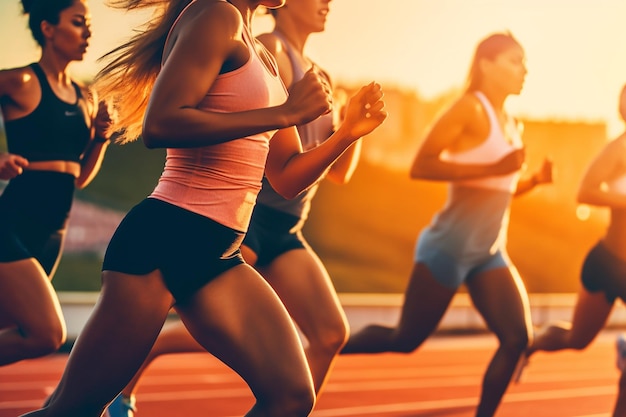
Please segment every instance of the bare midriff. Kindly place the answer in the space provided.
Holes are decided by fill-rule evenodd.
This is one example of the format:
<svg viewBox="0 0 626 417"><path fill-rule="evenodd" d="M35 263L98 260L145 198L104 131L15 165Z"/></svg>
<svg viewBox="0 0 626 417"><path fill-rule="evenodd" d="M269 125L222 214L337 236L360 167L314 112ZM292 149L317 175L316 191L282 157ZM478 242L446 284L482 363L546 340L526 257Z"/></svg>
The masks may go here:
<svg viewBox="0 0 626 417"><path fill-rule="evenodd" d="M80 176L81 167L79 163L72 161L55 160L53 161L40 161L30 162L25 169L31 170L46 171L51 171L70 174L77 178Z"/></svg>

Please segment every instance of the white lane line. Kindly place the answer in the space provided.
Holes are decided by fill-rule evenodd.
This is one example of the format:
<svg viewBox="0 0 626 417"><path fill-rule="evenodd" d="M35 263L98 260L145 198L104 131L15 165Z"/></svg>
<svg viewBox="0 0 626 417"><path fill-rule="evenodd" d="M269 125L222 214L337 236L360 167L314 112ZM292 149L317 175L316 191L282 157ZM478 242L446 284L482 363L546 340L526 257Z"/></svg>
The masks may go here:
<svg viewBox="0 0 626 417"><path fill-rule="evenodd" d="M358 416L375 415L383 413L398 412L410 412L447 409L471 406L475 406L478 400L475 396L470 398L461 398L445 400L425 401L365 406L330 409L314 411L312 417L327 417ZM600 395L614 395L616 392L616 385L603 386L572 389L550 390L522 393L517 393L507 394L504 398L504 402L518 402L548 400L571 398L592 397Z"/></svg>

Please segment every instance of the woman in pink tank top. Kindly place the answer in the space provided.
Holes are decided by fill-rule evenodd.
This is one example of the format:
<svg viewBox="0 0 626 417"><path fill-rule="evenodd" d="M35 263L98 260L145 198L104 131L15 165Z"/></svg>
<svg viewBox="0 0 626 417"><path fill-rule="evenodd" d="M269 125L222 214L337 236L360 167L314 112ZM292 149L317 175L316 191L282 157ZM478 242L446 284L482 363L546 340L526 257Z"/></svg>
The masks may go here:
<svg viewBox="0 0 626 417"><path fill-rule="evenodd" d="M167 147L167 161L155 191L131 210L122 221L109 244L103 264L102 290L94 311L73 348L60 383L42 409L27 414L31 416L98 417L141 366L173 307L198 343L238 373L247 382L256 400L245 416L308 416L315 402L315 390L299 336L283 304L261 275L243 261L239 248L264 171L274 188L286 198L292 198L318 181L334 161L357 140L379 126L386 118L380 85L373 83L364 86L350 99L342 125L322 145L303 153L295 125L309 122L332 109L331 89L315 71L308 71L301 81L291 86L288 97L271 56L250 34L251 19L258 7L280 8L285 0L116 0L114 4L125 10L159 6L159 12L149 26L108 56L111 60L97 77L103 92L113 95L119 106L119 128L123 128L122 142L141 136L147 148Z"/></svg>
<svg viewBox="0 0 626 417"><path fill-rule="evenodd" d="M311 187L294 199L286 200L276 192L265 177L251 219L251 223L241 248L245 260L259 271L276 292L308 342L305 351L316 393L319 397L334 359L347 339L348 329L347 321L328 273L312 248L308 245L302 232L317 185ZM280 8L271 11L275 19L275 29L270 33L263 34L258 37L276 58L281 77L287 87L300 80L313 63L304 53L307 40L311 33L324 31L330 0L299 0L288 2L288 7ZM163 329L142 368L108 408L109 417L131 417L137 408L136 391L143 372L154 359L164 354L204 351L203 347L193 338L181 321L176 321ZM326 140L334 130L334 120L340 117L341 108L298 127L303 149L309 149ZM356 168L362 143L359 139L331 166L326 177L334 183L343 184L348 182Z"/></svg>

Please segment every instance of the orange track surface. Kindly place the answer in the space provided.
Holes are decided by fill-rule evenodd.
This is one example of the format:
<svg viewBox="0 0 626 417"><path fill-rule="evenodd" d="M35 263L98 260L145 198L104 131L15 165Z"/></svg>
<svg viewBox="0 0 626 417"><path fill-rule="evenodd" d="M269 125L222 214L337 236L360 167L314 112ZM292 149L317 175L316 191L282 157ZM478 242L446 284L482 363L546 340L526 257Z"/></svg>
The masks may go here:
<svg viewBox="0 0 626 417"><path fill-rule="evenodd" d="M312 415L316 417L411 417L471 417L478 398L482 374L496 345L492 335L474 336L437 336L432 338L418 351L409 355L393 354L339 356L326 388ZM616 397L619 373L615 366L614 333L605 332L587 349L580 352L536 353L519 383L510 385L497 416L517 417L609 417ZM250 391L238 376L209 354L178 354L159 357L147 371L139 388L137 417L227 417L242 416L253 402ZM38 407L57 382L67 358L64 353L0 368L0 417L13 417Z"/></svg>

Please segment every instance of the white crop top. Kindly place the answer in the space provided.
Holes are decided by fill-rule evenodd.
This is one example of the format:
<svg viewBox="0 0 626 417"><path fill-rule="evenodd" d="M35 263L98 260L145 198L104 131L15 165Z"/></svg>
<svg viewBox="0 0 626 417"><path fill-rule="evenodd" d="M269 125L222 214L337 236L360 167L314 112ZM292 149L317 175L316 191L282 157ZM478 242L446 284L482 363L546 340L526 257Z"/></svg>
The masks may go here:
<svg viewBox="0 0 626 417"><path fill-rule="evenodd" d="M441 160L465 164L490 164L497 161L514 150L523 146L516 121L512 118L508 118L506 125L500 128L500 124L491 103L481 91L474 91L475 95L481 102L488 116L490 125L490 131L486 139L480 144L472 149L456 152L444 151L441 155ZM454 181L454 185L461 185L502 190L513 192L517 186L519 178L519 171L510 174Z"/></svg>

